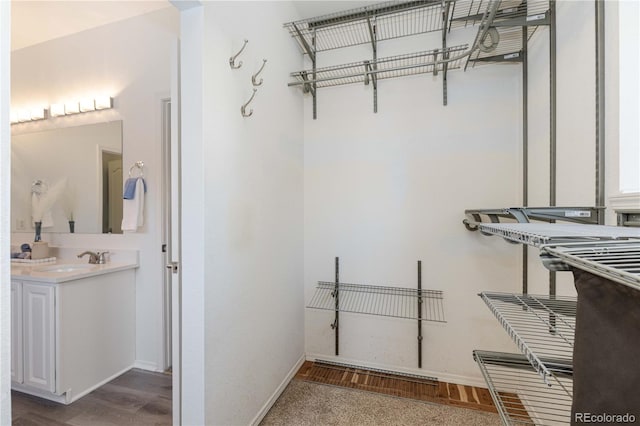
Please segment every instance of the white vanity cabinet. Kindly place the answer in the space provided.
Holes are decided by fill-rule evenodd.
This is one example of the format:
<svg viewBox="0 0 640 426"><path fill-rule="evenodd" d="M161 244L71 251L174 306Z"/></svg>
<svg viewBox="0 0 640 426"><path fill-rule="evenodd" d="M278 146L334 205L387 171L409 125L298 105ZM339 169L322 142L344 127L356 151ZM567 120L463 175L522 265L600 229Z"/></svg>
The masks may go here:
<svg viewBox="0 0 640 426"><path fill-rule="evenodd" d="M54 355L55 319L54 313L55 303L54 287L50 285L16 281L12 281L11 286L12 302L12 352L11 373L12 381L17 384L22 384L33 388L51 392L55 392L55 359Z"/></svg>
<svg viewBox="0 0 640 426"><path fill-rule="evenodd" d="M51 274L25 273L21 276L13 275L11 284L12 304L12 331L11 336L12 350L11 373L13 389L62 403L68 404L130 369L135 361L135 268L109 270L105 267L98 275L84 271L76 277Z"/></svg>
<svg viewBox="0 0 640 426"><path fill-rule="evenodd" d="M54 286L27 282L22 282L22 305L23 373L23 385L50 392L55 392L55 358L54 354L55 344L55 318L54 314L55 302Z"/></svg>

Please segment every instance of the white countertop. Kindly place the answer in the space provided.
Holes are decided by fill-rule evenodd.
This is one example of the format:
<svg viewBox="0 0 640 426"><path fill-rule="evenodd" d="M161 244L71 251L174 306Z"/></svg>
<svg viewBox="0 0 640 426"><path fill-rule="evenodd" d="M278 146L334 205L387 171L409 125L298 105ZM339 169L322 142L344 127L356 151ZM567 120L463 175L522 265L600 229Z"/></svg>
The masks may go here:
<svg viewBox="0 0 640 426"><path fill-rule="evenodd" d="M138 268L137 262L109 262L105 264L88 264L85 262L78 262L77 260L59 259L55 262L30 265L22 264L11 264L11 280L24 280L41 282L46 283L61 283L85 278L115 272ZM65 271L43 271L56 265L87 265L81 269Z"/></svg>

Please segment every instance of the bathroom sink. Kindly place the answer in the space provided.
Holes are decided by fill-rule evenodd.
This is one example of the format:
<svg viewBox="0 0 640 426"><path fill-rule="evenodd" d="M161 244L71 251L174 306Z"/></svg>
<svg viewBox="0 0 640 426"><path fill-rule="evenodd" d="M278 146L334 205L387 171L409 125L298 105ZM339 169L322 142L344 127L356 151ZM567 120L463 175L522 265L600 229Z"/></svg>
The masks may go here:
<svg viewBox="0 0 640 426"><path fill-rule="evenodd" d="M54 265L39 267L34 269L34 271L40 272L63 273L89 270L97 265L91 264L58 264Z"/></svg>

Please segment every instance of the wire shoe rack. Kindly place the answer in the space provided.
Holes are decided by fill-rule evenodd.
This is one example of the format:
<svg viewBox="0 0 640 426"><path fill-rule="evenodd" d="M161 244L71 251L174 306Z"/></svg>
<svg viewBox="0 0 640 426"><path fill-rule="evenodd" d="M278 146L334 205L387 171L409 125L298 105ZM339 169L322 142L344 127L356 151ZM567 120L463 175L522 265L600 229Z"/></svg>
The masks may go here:
<svg viewBox="0 0 640 426"><path fill-rule="evenodd" d="M530 363L533 369L541 376L547 385L551 385L552 368L547 366L547 362L557 365L564 365L563 372L571 372L575 330L576 297L556 297L484 292L479 295Z"/></svg>
<svg viewBox="0 0 640 426"><path fill-rule="evenodd" d="M424 321L445 322L443 303L443 292L436 290L421 290L405 288L342 283L338 283L339 301L336 309L335 295L336 283L319 281L313 297L307 306L308 308L333 311L337 309L342 312L365 314ZM419 310L418 303L419 298L422 302Z"/></svg>
<svg viewBox="0 0 640 426"><path fill-rule="evenodd" d="M487 384L500 416L505 424L512 425L548 425L569 424L571 419L571 412L573 388L573 379L565 373L561 365L557 368L551 364L550 388L543 384L538 375L524 356L503 353L475 350L473 355Z"/></svg>

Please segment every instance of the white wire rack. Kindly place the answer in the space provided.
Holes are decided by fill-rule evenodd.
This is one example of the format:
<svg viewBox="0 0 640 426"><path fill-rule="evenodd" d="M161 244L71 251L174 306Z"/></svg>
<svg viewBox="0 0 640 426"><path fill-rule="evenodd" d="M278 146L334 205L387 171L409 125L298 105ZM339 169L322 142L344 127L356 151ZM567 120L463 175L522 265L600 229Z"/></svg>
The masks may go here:
<svg viewBox="0 0 640 426"><path fill-rule="evenodd" d="M316 290L307 307L315 309L355 313L437 322L445 322L443 303L443 292L438 290L421 290L398 287L388 287L356 284L340 283L336 286L335 282L321 282L317 285ZM336 307L336 295L338 295L338 304Z"/></svg>
<svg viewBox="0 0 640 426"><path fill-rule="evenodd" d="M542 251L560 259L565 263L635 289L640 290L640 229L634 229L638 239L623 241L607 241L595 243L584 243L564 244L557 246L542 247ZM620 227L619 229L631 231L635 228L629 228Z"/></svg>
<svg viewBox="0 0 640 426"><path fill-rule="evenodd" d="M313 47L314 52L319 52L362 44L371 43L371 24L375 22L376 30L376 40L380 41L436 31L443 29L444 25L442 14L442 5L450 1L432 0L391 1L293 22L285 23L284 26L298 43L303 53L309 54L307 47Z"/></svg>
<svg viewBox="0 0 640 426"><path fill-rule="evenodd" d="M363 83L368 84L372 76L382 79L399 77L408 75L428 73L436 73L443 70L446 62L448 69L460 68L463 62L462 58L454 59L450 61L446 58L455 57L455 53L461 52L467 49L467 44L443 49L439 49L364 61L328 67L299 71L291 73L291 77L295 78L296 82L289 83L289 86L308 85L315 82L318 88L356 83ZM315 71L315 80L313 77Z"/></svg>
<svg viewBox="0 0 640 426"><path fill-rule="evenodd" d="M569 424L571 419L571 412L573 389L573 381L571 375L566 373L562 365L552 366L553 375L551 378L553 386L549 387L541 383L537 374L530 366L527 359L519 355L482 351L474 351L473 355L480 368L502 420L505 425L548 425Z"/></svg>
<svg viewBox="0 0 640 426"><path fill-rule="evenodd" d="M596 225L589 225L562 223L551 224L543 223L478 223L477 225L481 232L492 235L500 236L512 242L521 243L537 247L548 244L580 241L585 242L598 242L606 240L625 239L640 239L640 229L623 227Z"/></svg>
<svg viewBox="0 0 640 426"><path fill-rule="evenodd" d="M575 329L576 299L571 297L526 295L486 292L482 292L480 296L531 364L533 370L540 374L547 385L552 385L552 370L546 363L570 365L572 361Z"/></svg>

